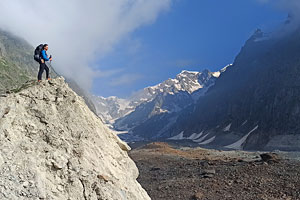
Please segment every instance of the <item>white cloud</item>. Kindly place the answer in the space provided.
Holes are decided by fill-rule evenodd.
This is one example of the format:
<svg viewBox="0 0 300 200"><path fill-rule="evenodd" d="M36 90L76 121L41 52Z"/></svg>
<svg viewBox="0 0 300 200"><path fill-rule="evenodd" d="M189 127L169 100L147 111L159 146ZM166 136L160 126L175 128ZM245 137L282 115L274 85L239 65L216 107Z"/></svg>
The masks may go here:
<svg viewBox="0 0 300 200"><path fill-rule="evenodd" d="M119 41L138 28L144 25L154 22L160 13L168 9L172 0L73 0L53 0L49 1L35 0L0 0L0 11L1 15L0 22L0 27L16 34L28 40L32 45L36 46L41 43L49 42L49 51L53 54L54 60L53 64L59 72L78 81L81 86L87 89L91 88L92 80L100 75L101 76L102 71L98 71L92 68L91 65L95 59L99 60L112 50ZM109 70L106 75L114 72Z"/></svg>
<svg viewBox="0 0 300 200"><path fill-rule="evenodd" d="M286 23L282 24L282 26L281 26L271 34L274 37L281 37L291 33L299 29L300 25L300 0L255 0L258 2L264 4L268 4L272 6L278 10L285 12L289 14L289 18L286 19Z"/></svg>
<svg viewBox="0 0 300 200"><path fill-rule="evenodd" d="M125 69L119 68L115 68L117 69L105 70L106 71L101 70L97 70L95 73L95 77L102 78L107 78L118 74L122 72L124 72Z"/></svg>

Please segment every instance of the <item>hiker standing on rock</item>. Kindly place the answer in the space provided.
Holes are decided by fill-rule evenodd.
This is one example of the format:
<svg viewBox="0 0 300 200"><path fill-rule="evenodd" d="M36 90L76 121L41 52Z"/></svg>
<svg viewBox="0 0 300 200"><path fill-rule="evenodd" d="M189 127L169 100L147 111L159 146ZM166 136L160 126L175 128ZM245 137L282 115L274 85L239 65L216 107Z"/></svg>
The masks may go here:
<svg viewBox="0 0 300 200"><path fill-rule="evenodd" d="M51 80L49 76L49 68L46 64L47 61L52 61L52 56L48 57L47 52L48 48L48 44L43 44L45 45L40 45L36 48L35 53L34 59L38 62L39 62L40 66L38 74L38 82L41 82L42 78L42 73L43 75L44 70L46 70L46 78L47 80Z"/></svg>

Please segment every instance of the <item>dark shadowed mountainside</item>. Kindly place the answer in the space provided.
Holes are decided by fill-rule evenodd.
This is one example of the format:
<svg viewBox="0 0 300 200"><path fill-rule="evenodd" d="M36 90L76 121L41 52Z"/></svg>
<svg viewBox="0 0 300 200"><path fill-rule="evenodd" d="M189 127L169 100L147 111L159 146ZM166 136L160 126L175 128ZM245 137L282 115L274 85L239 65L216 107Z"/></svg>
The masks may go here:
<svg viewBox="0 0 300 200"><path fill-rule="evenodd" d="M200 142L211 145L223 146L235 149L265 149L300 150L300 92L300 29L279 36L268 36L259 30L248 40L235 60L232 66L227 69L220 77L204 97L200 98L196 106L192 109L186 110L178 119L175 125L165 133L168 138L181 133L184 139L194 133L203 133L202 136L205 136Z"/></svg>

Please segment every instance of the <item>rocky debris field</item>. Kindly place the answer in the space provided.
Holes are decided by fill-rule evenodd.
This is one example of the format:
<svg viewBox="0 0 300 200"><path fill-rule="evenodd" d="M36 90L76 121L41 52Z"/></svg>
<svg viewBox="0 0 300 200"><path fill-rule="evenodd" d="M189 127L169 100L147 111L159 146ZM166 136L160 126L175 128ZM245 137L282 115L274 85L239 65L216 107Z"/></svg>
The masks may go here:
<svg viewBox="0 0 300 200"><path fill-rule="evenodd" d="M220 199L257 200L293 200L300 199L300 162L296 160L289 160L275 153L231 151L208 150L200 148L190 148L176 149L165 143L153 143L131 151L130 155L137 165L139 169L140 173L138 180L148 193L153 200L216 200Z"/></svg>

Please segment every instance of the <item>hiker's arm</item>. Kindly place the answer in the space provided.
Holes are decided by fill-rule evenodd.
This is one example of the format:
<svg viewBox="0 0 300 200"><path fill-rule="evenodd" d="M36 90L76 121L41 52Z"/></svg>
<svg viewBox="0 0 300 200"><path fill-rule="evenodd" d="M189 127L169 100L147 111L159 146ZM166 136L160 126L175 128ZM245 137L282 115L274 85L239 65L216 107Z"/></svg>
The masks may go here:
<svg viewBox="0 0 300 200"><path fill-rule="evenodd" d="M44 61L49 61L49 59L46 54L45 50L43 50L42 53L42 59L46 60Z"/></svg>

